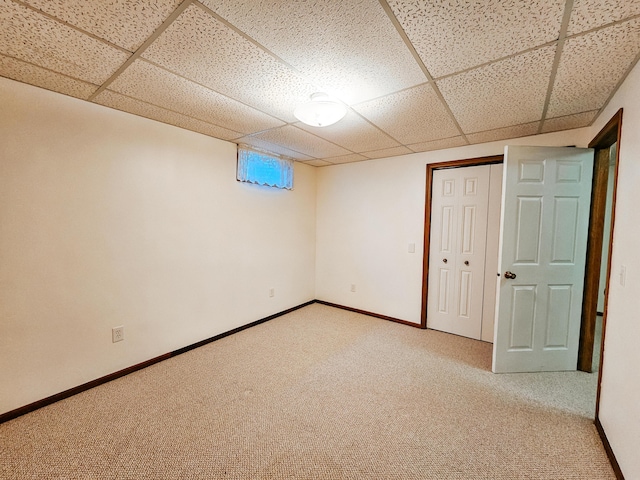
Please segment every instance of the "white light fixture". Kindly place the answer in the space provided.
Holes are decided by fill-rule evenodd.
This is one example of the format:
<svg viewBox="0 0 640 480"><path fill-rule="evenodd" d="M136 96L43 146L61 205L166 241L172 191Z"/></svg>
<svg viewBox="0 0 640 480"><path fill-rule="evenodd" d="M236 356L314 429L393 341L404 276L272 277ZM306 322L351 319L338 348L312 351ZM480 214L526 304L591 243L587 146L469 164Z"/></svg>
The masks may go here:
<svg viewBox="0 0 640 480"><path fill-rule="evenodd" d="M310 96L310 101L299 105L295 108L294 113L295 117L307 125L318 127L323 127L331 125L342 119L347 114L347 109L343 104L324 93L315 93Z"/></svg>

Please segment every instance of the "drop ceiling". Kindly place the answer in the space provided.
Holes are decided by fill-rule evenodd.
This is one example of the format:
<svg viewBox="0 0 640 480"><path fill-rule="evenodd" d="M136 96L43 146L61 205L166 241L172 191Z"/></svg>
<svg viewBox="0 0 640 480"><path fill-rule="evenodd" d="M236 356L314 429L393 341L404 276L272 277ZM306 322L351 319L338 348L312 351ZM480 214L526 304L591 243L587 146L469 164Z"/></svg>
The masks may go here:
<svg viewBox="0 0 640 480"><path fill-rule="evenodd" d="M640 0L297 0L0 0L0 75L9 78L225 140L265 150L316 166L322 166L420 152L587 126L594 121L640 56ZM335 125L319 129L299 123L292 113L296 105L318 91L330 93L348 106L347 116Z"/></svg>

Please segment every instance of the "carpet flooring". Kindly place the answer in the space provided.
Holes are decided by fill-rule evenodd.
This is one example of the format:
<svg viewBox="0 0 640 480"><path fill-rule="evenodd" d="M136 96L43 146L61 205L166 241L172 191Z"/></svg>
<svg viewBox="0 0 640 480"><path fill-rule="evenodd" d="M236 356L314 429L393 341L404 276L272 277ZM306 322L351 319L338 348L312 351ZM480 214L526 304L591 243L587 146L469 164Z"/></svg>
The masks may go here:
<svg viewBox="0 0 640 480"><path fill-rule="evenodd" d="M495 375L490 372L491 344L434 331L414 328L318 304L314 304L165 361L0 425L0 478L5 479L505 479L615 479L593 423L596 375L579 372Z"/></svg>

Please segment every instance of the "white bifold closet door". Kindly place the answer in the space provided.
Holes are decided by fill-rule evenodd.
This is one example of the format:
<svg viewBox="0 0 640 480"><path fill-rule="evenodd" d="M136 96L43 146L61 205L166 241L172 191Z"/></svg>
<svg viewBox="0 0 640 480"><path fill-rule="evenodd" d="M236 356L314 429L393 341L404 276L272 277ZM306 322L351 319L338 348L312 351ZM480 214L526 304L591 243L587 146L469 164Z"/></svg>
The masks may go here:
<svg viewBox="0 0 640 480"><path fill-rule="evenodd" d="M491 165L442 169L433 171L432 186L427 312L427 327L476 339L481 339L483 314L488 210Z"/></svg>

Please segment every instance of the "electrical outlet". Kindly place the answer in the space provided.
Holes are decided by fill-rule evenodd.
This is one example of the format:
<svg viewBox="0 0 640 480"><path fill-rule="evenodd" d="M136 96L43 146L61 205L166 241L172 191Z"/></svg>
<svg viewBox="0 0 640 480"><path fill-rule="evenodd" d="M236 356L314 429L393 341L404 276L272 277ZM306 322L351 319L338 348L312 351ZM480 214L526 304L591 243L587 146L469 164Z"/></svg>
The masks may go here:
<svg viewBox="0 0 640 480"><path fill-rule="evenodd" d="M355 284L351 284L350 291L352 292L356 292L356 286Z"/></svg>
<svg viewBox="0 0 640 480"><path fill-rule="evenodd" d="M269 291L269 297L274 297L275 295L275 290L274 288L270 288Z"/></svg>
<svg viewBox="0 0 640 480"><path fill-rule="evenodd" d="M123 326L120 326L112 328L112 343L114 343L119 342L124 340L124 328Z"/></svg>

